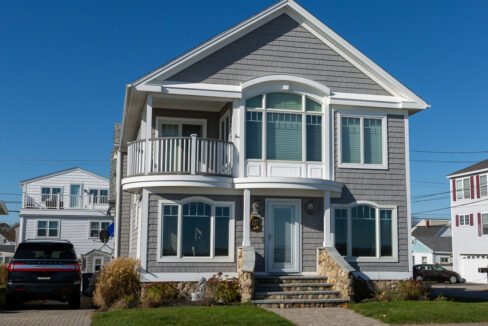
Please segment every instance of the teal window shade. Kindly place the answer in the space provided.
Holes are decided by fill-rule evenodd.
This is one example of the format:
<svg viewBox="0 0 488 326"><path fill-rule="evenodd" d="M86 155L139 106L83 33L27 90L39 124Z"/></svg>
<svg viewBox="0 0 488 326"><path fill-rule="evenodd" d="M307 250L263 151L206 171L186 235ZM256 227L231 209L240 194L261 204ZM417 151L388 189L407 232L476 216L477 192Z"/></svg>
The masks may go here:
<svg viewBox="0 0 488 326"><path fill-rule="evenodd" d="M306 141L307 161L322 161L322 116L312 115L306 115Z"/></svg>
<svg viewBox="0 0 488 326"><path fill-rule="evenodd" d="M253 97L246 100L246 107L249 108L262 108L262 95L258 95L258 96Z"/></svg>
<svg viewBox="0 0 488 326"><path fill-rule="evenodd" d="M382 119L373 119L365 118L363 124L364 122L364 164L383 164L383 157L382 150L383 152L382 129Z"/></svg>
<svg viewBox="0 0 488 326"><path fill-rule="evenodd" d="M335 219L335 246L338 252L343 256L347 256L347 236L348 232L347 223L347 217L348 209L335 209L334 213Z"/></svg>
<svg viewBox="0 0 488 326"><path fill-rule="evenodd" d="M376 211L374 207L363 205L352 207L351 212L352 248L352 255L356 257L361 256L368 257L372 257L376 256Z"/></svg>
<svg viewBox="0 0 488 326"><path fill-rule="evenodd" d="M341 150L342 156L342 163L361 163L361 157L360 152L361 148L360 143L360 118L342 117L341 120L341 128L342 140L341 138L342 146Z"/></svg>
<svg viewBox="0 0 488 326"><path fill-rule="evenodd" d="M163 208L162 234L162 256L177 256L177 242L178 237L177 233L178 227L178 205L164 205Z"/></svg>
<svg viewBox="0 0 488 326"><path fill-rule="evenodd" d="M266 107L269 108L274 109L301 110L302 108L302 96L297 94L285 93L270 93L266 95Z"/></svg>
<svg viewBox="0 0 488 326"><path fill-rule="evenodd" d="M322 112L322 105L319 103L311 99L307 98L306 99L306 111L313 112Z"/></svg>
<svg viewBox="0 0 488 326"><path fill-rule="evenodd" d="M246 112L246 159L262 159L262 112Z"/></svg>
<svg viewBox="0 0 488 326"><path fill-rule="evenodd" d="M273 113L267 113L267 159L275 160L279 160L302 161L302 116L297 114Z"/></svg>
<svg viewBox="0 0 488 326"><path fill-rule="evenodd" d="M393 251L392 244L393 243L392 238L392 210L380 210L380 255L383 256L392 256Z"/></svg>

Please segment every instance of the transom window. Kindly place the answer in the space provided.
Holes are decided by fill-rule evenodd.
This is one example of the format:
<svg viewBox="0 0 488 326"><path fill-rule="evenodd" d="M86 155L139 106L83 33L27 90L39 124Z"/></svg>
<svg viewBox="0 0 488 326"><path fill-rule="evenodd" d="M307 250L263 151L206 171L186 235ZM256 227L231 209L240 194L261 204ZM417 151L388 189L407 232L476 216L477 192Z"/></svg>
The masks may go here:
<svg viewBox="0 0 488 326"><path fill-rule="evenodd" d="M386 117L376 117L358 116L339 114L340 127L340 167L386 168L387 164L386 123Z"/></svg>
<svg viewBox="0 0 488 326"><path fill-rule="evenodd" d="M213 260L232 261L234 256L234 205L230 202L212 202L207 200L197 199L193 201L173 202L161 202L161 214L160 251L159 261L179 261L183 260L198 261Z"/></svg>
<svg viewBox="0 0 488 326"><path fill-rule="evenodd" d="M37 237L42 237L55 238L59 237L59 221L57 220L38 220L37 223L37 231L36 233Z"/></svg>
<svg viewBox="0 0 488 326"><path fill-rule="evenodd" d="M341 255L349 257L360 257L368 259L375 259L392 258L396 257L396 237L394 237L397 222L396 213L396 208L392 207L382 207L364 204L353 204L351 205L336 205L333 210L335 226L335 244L336 248Z"/></svg>
<svg viewBox="0 0 488 326"><path fill-rule="evenodd" d="M90 224L90 237L94 238L98 238L101 230L107 230L111 222L107 221L91 221Z"/></svg>
<svg viewBox="0 0 488 326"><path fill-rule="evenodd" d="M462 179L457 179L456 182L456 198L459 199L467 199L471 198L471 188L470 177ZM481 179L480 182L481 184Z"/></svg>
<svg viewBox="0 0 488 326"><path fill-rule="evenodd" d="M322 161L322 122L323 116L321 103L304 95L300 94L281 92L275 92L256 96L246 100L246 159L260 159L290 161L307 161L318 162Z"/></svg>

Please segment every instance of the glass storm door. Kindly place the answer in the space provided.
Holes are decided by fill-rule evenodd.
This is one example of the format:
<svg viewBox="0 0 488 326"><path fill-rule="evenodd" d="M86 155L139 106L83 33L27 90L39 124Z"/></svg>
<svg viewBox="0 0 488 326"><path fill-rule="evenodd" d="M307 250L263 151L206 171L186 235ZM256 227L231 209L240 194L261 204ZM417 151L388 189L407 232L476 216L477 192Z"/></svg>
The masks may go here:
<svg viewBox="0 0 488 326"><path fill-rule="evenodd" d="M70 187L70 208L81 208L81 185L77 184L71 184Z"/></svg>
<svg viewBox="0 0 488 326"><path fill-rule="evenodd" d="M268 263L268 272L275 273L288 273L299 272L299 229L298 205L289 201L268 202L268 210L269 222L267 228L267 239L268 255L266 259Z"/></svg>

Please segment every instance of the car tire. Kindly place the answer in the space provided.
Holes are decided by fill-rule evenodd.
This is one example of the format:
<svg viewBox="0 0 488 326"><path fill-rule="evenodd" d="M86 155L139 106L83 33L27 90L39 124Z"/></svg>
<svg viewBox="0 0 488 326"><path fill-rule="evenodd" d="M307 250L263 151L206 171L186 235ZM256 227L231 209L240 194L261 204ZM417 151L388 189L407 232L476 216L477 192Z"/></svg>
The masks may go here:
<svg viewBox="0 0 488 326"><path fill-rule="evenodd" d="M453 275L449 277L449 282L450 284L454 284L458 282L458 280L456 276L454 275Z"/></svg>
<svg viewBox="0 0 488 326"><path fill-rule="evenodd" d="M423 281L423 277L421 275L417 275L419 276L416 276L415 280L419 281Z"/></svg>
<svg viewBox="0 0 488 326"><path fill-rule="evenodd" d="M18 306L18 304L14 297L12 295L8 295L8 293L5 297L6 303L5 301L5 306L7 310L15 310Z"/></svg>
<svg viewBox="0 0 488 326"><path fill-rule="evenodd" d="M68 304L71 309L80 309L81 302L80 301L81 299L79 294L73 296L68 300Z"/></svg>

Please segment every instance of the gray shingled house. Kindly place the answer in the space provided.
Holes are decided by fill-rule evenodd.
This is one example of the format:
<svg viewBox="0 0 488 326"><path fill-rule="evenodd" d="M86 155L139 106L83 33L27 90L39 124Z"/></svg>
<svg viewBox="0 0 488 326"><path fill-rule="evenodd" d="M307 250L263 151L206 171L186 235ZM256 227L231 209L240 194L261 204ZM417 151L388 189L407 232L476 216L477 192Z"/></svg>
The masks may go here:
<svg viewBox="0 0 488 326"><path fill-rule="evenodd" d="M376 281L405 279L411 277L412 263L410 250L409 117L429 107L424 101L294 1L281 1L127 85L119 145L116 154L116 255L140 258L142 282L194 282L219 272L239 277L244 299L255 299L257 303L294 305L297 298L292 296L278 298L270 293L287 282L303 284L302 293L314 283L319 292L312 294L300 304L321 305L348 299L347 278L352 275ZM325 292L329 286L340 292Z"/></svg>

